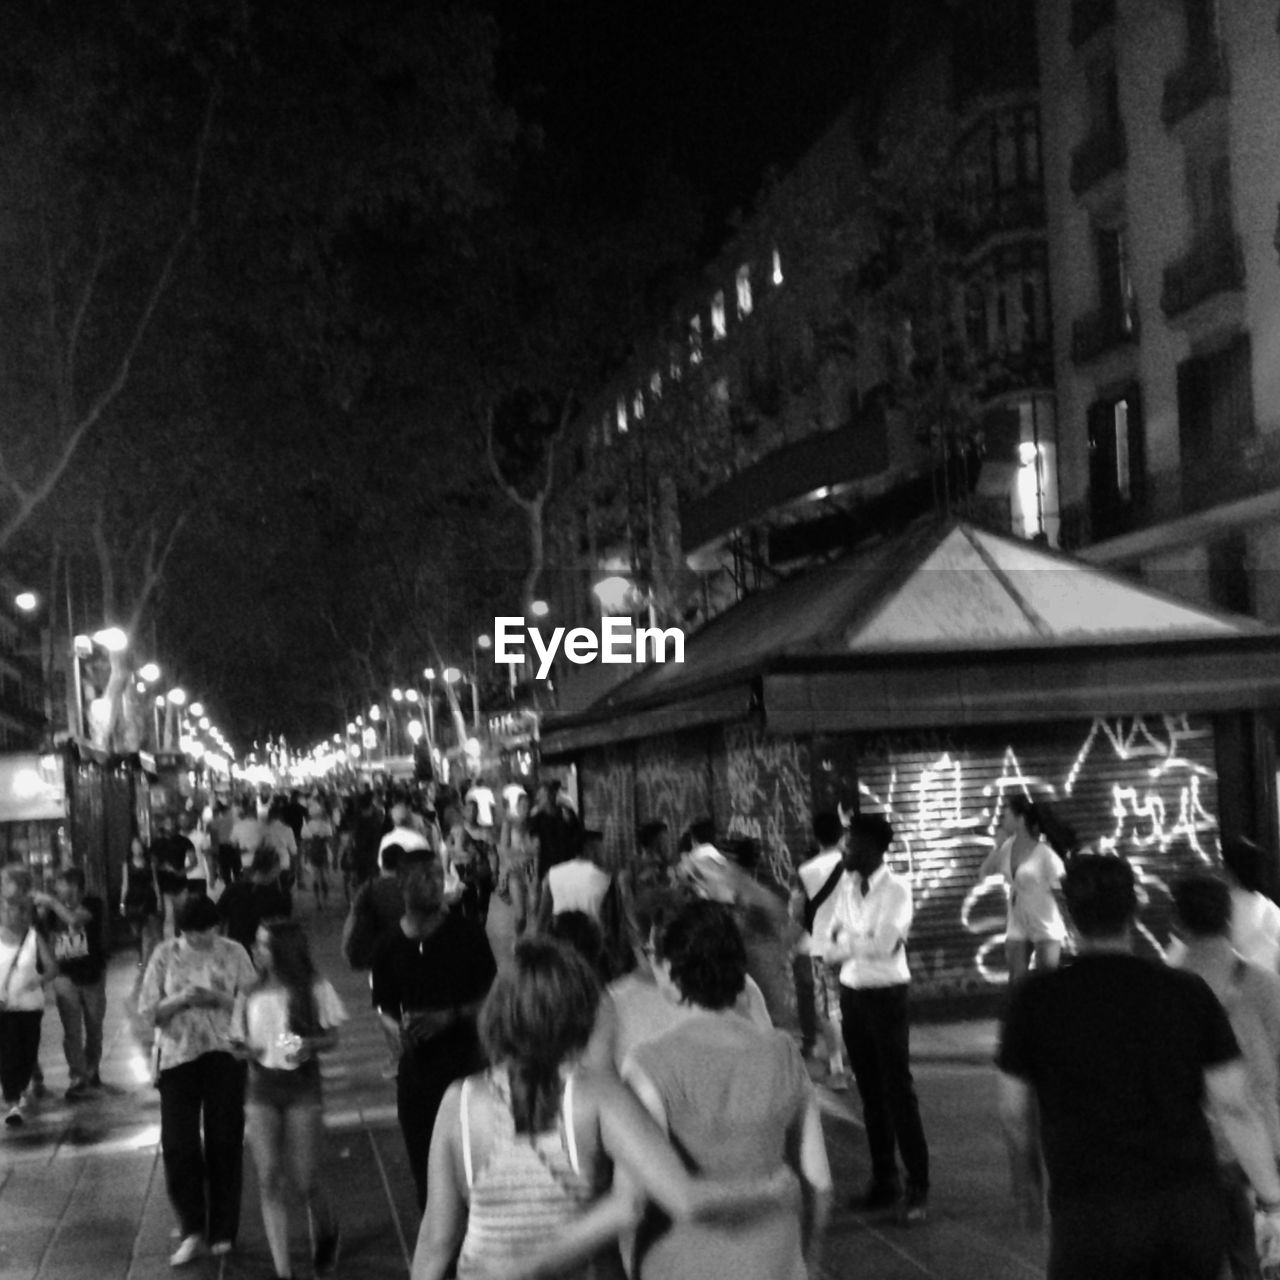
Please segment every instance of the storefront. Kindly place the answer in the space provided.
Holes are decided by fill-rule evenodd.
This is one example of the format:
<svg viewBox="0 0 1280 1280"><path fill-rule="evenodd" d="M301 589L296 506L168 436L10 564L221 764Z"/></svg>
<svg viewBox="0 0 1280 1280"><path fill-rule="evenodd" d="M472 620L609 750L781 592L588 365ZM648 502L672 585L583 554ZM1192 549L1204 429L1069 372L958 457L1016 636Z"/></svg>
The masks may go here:
<svg viewBox="0 0 1280 1280"><path fill-rule="evenodd" d="M724 835L758 839L768 874L782 883L809 849L811 812L834 804L884 812L896 828L890 861L911 875L917 898L912 960L921 990L938 996L988 989L1002 981L1003 895L998 884L977 885L977 870L990 848L1004 795L1020 792L1046 802L1081 842L1131 857L1142 881L1144 945L1156 950L1168 940L1169 885L1181 869L1214 861L1222 830L1248 832L1276 849L1275 712L1280 706L1280 635L1253 622L1189 605L1035 547L960 525L923 529L750 598L689 639L683 666L650 667L581 714L546 726L542 754L576 762L580 773L585 822L604 829L612 857L626 858L639 823L660 818L678 833L695 817L710 815Z"/></svg>

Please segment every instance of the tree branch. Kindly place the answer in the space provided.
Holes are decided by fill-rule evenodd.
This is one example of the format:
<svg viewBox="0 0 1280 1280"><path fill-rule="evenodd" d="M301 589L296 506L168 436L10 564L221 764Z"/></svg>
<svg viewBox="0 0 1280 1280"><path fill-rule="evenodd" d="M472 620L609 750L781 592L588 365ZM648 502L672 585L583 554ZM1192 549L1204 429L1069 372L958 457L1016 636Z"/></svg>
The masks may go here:
<svg viewBox="0 0 1280 1280"><path fill-rule="evenodd" d="M65 356L61 362L62 375L67 387L67 405L74 413L75 395L75 373L79 341L87 314L105 261L111 217L109 211L104 217L99 231L98 246L81 294L80 300L69 331Z"/></svg>

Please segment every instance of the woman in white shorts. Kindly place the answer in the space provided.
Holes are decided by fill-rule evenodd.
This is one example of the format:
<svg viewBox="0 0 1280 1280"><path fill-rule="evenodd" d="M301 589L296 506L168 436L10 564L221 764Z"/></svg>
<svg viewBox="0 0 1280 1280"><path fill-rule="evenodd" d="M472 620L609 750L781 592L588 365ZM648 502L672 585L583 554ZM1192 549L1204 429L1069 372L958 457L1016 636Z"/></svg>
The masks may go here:
<svg viewBox="0 0 1280 1280"><path fill-rule="evenodd" d="M1006 884L1009 905L1006 938L1006 954L1011 985L1027 977L1033 958L1037 970L1057 968L1067 929L1055 895L1065 868L1061 858L1042 837L1040 816L1035 804L1020 794L1007 797L995 846L983 863L979 877L980 882L994 875L1000 875Z"/></svg>

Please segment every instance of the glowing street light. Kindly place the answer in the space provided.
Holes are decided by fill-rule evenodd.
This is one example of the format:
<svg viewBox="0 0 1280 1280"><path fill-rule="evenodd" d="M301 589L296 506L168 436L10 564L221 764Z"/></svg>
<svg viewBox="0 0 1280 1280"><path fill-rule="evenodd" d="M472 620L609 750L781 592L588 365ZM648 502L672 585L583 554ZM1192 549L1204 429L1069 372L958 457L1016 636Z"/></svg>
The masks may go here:
<svg viewBox="0 0 1280 1280"><path fill-rule="evenodd" d="M417 704L420 700L420 696L418 690L414 688L409 688L404 691L404 697L406 701L412 704Z"/></svg>
<svg viewBox="0 0 1280 1280"><path fill-rule="evenodd" d="M423 674L425 679L429 681L434 680L436 676L435 668L429 666L424 669Z"/></svg>
<svg viewBox="0 0 1280 1280"><path fill-rule="evenodd" d="M462 679L463 674L461 670L452 666L444 669L443 674L443 678L447 683L452 684L456 683Z"/></svg>
<svg viewBox="0 0 1280 1280"><path fill-rule="evenodd" d="M189 713L194 717L198 719L206 714L202 703L197 701L190 704Z"/></svg>
<svg viewBox="0 0 1280 1280"><path fill-rule="evenodd" d="M346 730L347 734L354 736L357 731L357 724L353 721L347 723Z"/></svg>
<svg viewBox="0 0 1280 1280"><path fill-rule="evenodd" d="M211 722L207 716L201 716L198 721L198 727L202 730L207 730L210 728ZM192 709L194 713L194 706Z"/></svg>
<svg viewBox="0 0 1280 1280"><path fill-rule="evenodd" d="M625 614L634 596L634 587L630 580L622 576L614 575L603 579L592 588L603 610L610 614Z"/></svg>
<svg viewBox="0 0 1280 1280"><path fill-rule="evenodd" d="M396 702L401 702L404 697L404 691L397 687L391 690L391 699Z"/></svg>
<svg viewBox="0 0 1280 1280"><path fill-rule="evenodd" d="M415 745L419 742L423 734L423 724L418 718L408 720L407 729L409 736Z"/></svg>
<svg viewBox="0 0 1280 1280"><path fill-rule="evenodd" d="M491 635L484 633L477 638L477 647L482 650L490 650L493 646L493 640Z"/></svg>
<svg viewBox="0 0 1280 1280"><path fill-rule="evenodd" d="M29 591L24 591L17 594L14 599L15 606L21 611L27 613L33 612L38 606L38 599L34 593Z"/></svg>
<svg viewBox="0 0 1280 1280"><path fill-rule="evenodd" d="M550 608L549 604L544 600L539 599L530 603L530 613L537 618L542 618L548 615Z"/></svg>
<svg viewBox="0 0 1280 1280"><path fill-rule="evenodd" d="M93 641L111 653L119 653L127 649L129 643L127 635L120 627L108 627L97 632L92 636Z"/></svg>
<svg viewBox="0 0 1280 1280"><path fill-rule="evenodd" d="M150 662L143 665L138 671L138 675L141 680L149 684L153 683L159 679L161 674L161 668L154 662Z"/></svg>
<svg viewBox="0 0 1280 1280"><path fill-rule="evenodd" d="M170 704L177 707L183 707L187 701L187 693L180 687L175 687L168 692L167 699Z"/></svg>
<svg viewBox="0 0 1280 1280"><path fill-rule="evenodd" d="M378 721L381 717L381 711L379 706L375 704L369 709L369 717L371 721Z"/></svg>

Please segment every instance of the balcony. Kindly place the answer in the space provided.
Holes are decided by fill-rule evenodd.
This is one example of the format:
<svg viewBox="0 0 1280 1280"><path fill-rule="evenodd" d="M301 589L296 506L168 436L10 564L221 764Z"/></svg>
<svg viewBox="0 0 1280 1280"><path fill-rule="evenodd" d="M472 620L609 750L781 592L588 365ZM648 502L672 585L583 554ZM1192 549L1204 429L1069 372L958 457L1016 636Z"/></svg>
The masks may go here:
<svg viewBox="0 0 1280 1280"><path fill-rule="evenodd" d="M1116 12L1115 0L1073 0L1071 11L1070 40L1073 48L1079 48L1101 29L1115 24Z"/></svg>
<svg viewBox="0 0 1280 1280"><path fill-rule="evenodd" d="M1080 317L1072 325L1071 357L1076 366L1087 364L1116 349L1137 344L1140 334L1136 302L1130 301L1127 306L1103 308Z"/></svg>
<svg viewBox="0 0 1280 1280"><path fill-rule="evenodd" d="M1110 125L1098 127L1073 150L1071 158L1070 185L1074 194L1079 197L1113 173L1123 170L1127 163L1127 149L1123 129L1118 121Z"/></svg>
<svg viewBox="0 0 1280 1280"><path fill-rule="evenodd" d="M1230 91L1229 75L1223 48L1220 42L1215 41L1201 50L1193 51L1185 62L1165 78L1161 112L1163 124L1170 129L1211 99L1228 96Z"/></svg>
<svg viewBox="0 0 1280 1280"><path fill-rule="evenodd" d="M1243 256L1239 235L1229 228L1217 228L1201 234L1188 253L1164 269L1161 306L1166 317L1172 319L1219 293L1238 291L1243 288L1245 276Z"/></svg>

